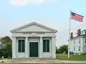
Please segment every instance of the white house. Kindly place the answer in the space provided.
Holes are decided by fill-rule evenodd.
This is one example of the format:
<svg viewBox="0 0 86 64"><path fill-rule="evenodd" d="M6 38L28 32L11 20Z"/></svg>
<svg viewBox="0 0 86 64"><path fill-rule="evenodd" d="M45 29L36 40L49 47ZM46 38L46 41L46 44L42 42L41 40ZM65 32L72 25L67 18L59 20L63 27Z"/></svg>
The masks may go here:
<svg viewBox="0 0 86 64"><path fill-rule="evenodd" d="M28 24L15 29L11 30L12 36L12 58L56 58L56 52L55 54L56 50L55 47L56 49L56 34L57 30L53 29L48 27L35 22L33 22Z"/></svg>
<svg viewBox="0 0 86 64"><path fill-rule="evenodd" d="M86 53L86 30L80 31L82 30L79 30L76 37L73 37L73 34L69 44L70 52L75 53L80 53L78 54Z"/></svg>

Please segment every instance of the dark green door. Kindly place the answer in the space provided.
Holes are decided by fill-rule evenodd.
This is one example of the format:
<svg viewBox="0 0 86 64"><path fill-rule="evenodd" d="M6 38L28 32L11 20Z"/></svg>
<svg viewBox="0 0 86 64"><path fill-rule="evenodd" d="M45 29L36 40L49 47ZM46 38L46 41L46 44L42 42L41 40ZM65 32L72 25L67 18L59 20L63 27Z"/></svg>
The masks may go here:
<svg viewBox="0 0 86 64"><path fill-rule="evenodd" d="M30 57L38 57L38 42L30 42Z"/></svg>

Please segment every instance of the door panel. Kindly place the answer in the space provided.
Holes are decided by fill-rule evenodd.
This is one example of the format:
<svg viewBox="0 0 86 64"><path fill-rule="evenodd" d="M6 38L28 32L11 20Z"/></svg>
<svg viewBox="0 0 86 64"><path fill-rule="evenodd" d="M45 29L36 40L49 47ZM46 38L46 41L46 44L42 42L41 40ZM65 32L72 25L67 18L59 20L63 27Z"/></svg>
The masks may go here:
<svg viewBox="0 0 86 64"><path fill-rule="evenodd" d="M38 42L30 42L30 57L38 57Z"/></svg>

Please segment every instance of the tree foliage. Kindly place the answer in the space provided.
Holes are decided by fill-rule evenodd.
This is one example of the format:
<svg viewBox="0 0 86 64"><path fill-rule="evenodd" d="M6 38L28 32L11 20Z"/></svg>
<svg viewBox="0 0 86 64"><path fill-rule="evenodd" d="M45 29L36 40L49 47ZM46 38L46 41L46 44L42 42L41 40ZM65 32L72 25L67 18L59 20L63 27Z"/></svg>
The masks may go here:
<svg viewBox="0 0 86 64"><path fill-rule="evenodd" d="M0 57L5 56L3 57L7 58L12 56L12 41L10 37L8 36L4 36L6 37L1 37L0 39L1 43L0 47L1 45L0 53L1 51L0 56Z"/></svg>
<svg viewBox="0 0 86 64"><path fill-rule="evenodd" d="M65 53L63 52L68 53L68 45L61 45L63 46L59 46L61 47L56 49L56 53Z"/></svg>

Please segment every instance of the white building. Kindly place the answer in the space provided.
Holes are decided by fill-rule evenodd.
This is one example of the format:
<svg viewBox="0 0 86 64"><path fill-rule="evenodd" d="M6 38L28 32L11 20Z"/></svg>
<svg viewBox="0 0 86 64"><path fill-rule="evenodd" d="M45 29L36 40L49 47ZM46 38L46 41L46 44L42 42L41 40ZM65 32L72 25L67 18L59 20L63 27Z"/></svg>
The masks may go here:
<svg viewBox="0 0 86 64"><path fill-rule="evenodd" d="M69 45L70 49L70 52L75 53L80 53L78 54L86 53L86 30L84 30L77 33L79 34L75 37L71 38Z"/></svg>
<svg viewBox="0 0 86 64"><path fill-rule="evenodd" d="M56 52L55 54L56 48L55 50L56 46L56 33L57 31L53 29L40 24L35 22L30 23L28 24L15 29L11 30L12 36L12 58L33 58L31 57L36 58L34 57L41 58L56 58Z"/></svg>

